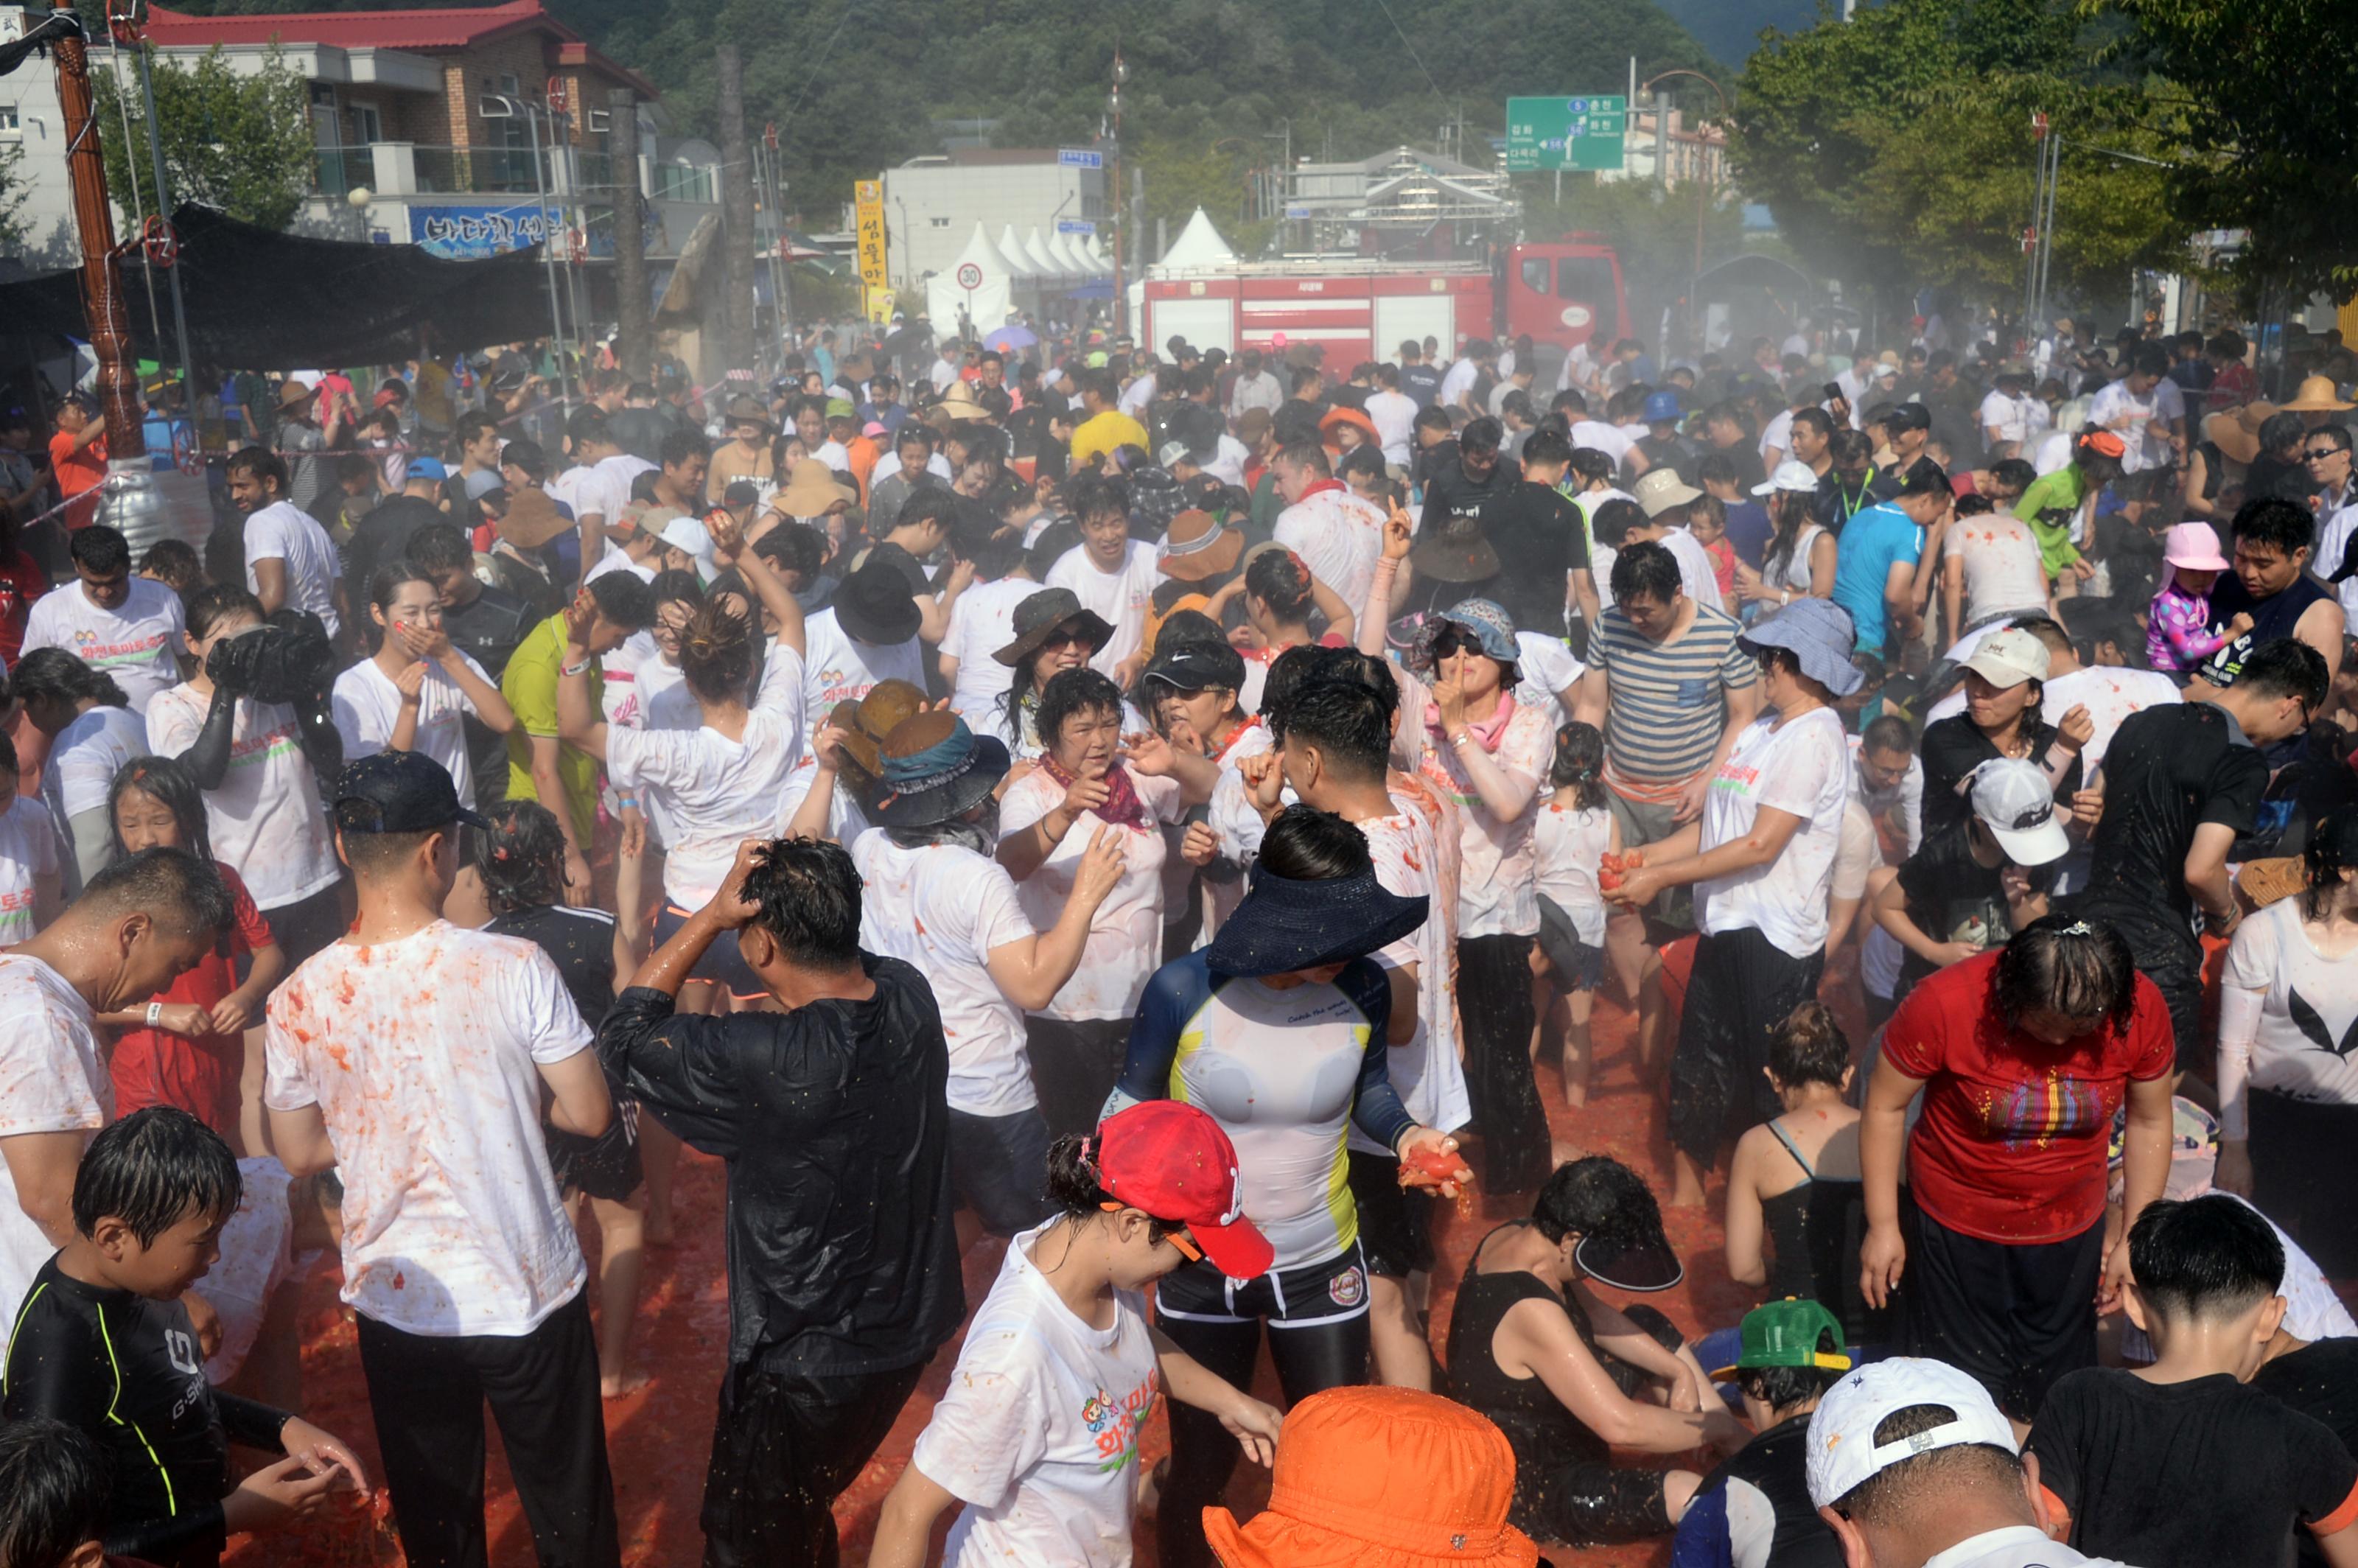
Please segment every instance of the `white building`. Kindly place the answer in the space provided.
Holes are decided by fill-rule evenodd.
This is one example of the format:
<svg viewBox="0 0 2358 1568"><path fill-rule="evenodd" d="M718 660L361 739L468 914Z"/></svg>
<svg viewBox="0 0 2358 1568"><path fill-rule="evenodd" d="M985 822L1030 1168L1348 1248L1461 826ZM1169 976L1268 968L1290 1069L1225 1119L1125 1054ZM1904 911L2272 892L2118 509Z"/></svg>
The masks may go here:
<svg viewBox="0 0 2358 1568"><path fill-rule="evenodd" d="M943 155L919 157L882 172L890 280L896 290L913 292L954 265L978 224L995 236L1010 227L1021 234L1036 226L1044 235L1089 233L1105 222L1107 169L1076 165L1098 154L1097 149L960 147Z"/></svg>

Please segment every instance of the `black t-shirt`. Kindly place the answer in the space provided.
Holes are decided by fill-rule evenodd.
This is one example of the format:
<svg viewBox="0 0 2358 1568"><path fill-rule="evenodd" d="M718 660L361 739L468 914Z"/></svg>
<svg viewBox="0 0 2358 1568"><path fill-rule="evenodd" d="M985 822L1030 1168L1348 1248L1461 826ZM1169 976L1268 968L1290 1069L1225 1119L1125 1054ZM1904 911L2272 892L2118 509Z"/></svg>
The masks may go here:
<svg viewBox="0 0 2358 1568"><path fill-rule="evenodd" d="M370 575L375 568L402 561L411 537L421 528L450 520L432 501L403 493L389 496L362 516L343 549L343 576L348 598L357 611L368 595Z"/></svg>
<svg viewBox="0 0 2358 1568"><path fill-rule="evenodd" d="M2084 1368L2057 1380L2041 1405L2027 1445L2039 1461L2040 1483L2071 1511L2070 1544L2084 1554L2154 1568L2285 1568L2292 1557L2295 1525L2346 1520L2358 1508L2358 1465L2331 1430L2223 1374L2161 1385L2114 1368Z"/></svg>
<svg viewBox="0 0 2358 1568"><path fill-rule="evenodd" d="M2288 1408L2322 1423L2341 1438L2346 1449L2358 1455L2358 1338L2342 1337L2319 1341L2266 1363L2253 1378L2250 1386L2276 1399ZM2301 1568L2323 1568L2325 1560L2310 1532L2301 1530L2296 1537Z"/></svg>
<svg viewBox="0 0 2358 1568"><path fill-rule="evenodd" d="M2250 832L2269 776L2266 762L2222 708L2209 703L2189 703L2151 707L2130 716L2118 729L2104 758L2104 810L2090 841L2090 877L2086 892L2074 901L2077 912L2116 926L2140 963L2192 959L2200 951L2192 931L2193 903L2184 885L2183 865L2197 826L2222 823L2240 834ZM1926 812L1929 819L1932 789L1927 755Z"/></svg>
<svg viewBox="0 0 2358 1568"><path fill-rule="evenodd" d="M1974 768L2003 754L1972 722L1969 714L1959 713L1927 726L1920 747L1924 776L1921 818L1922 839L1927 842L1938 833L1961 829L1971 815L1971 806L1956 787ZM2042 722L2032 729L2028 760L2045 771L2058 731L2052 724ZM2081 785L2082 763L2075 757L2054 791L2056 799L2068 808L2071 796Z"/></svg>
<svg viewBox="0 0 2358 1568"><path fill-rule="evenodd" d="M1420 410L1433 406L1437 400L1444 375L1431 365L1421 363L1401 366L1399 372L1400 390L1413 400Z"/></svg>
<svg viewBox="0 0 2358 1568"><path fill-rule="evenodd" d="M555 964L579 1012L594 1033L613 1003L615 916L601 911L548 905L527 907L495 915L484 928L491 933L529 941L542 948Z"/></svg>
<svg viewBox="0 0 2358 1568"><path fill-rule="evenodd" d="M1751 440L1740 440L1733 446L1723 448L1714 447L1708 449L1730 460L1736 468L1736 481L1742 494L1749 495L1754 487L1765 481L1766 476L1765 463L1757 446Z"/></svg>
<svg viewBox="0 0 2358 1568"><path fill-rule="evenodd" d="M867 558L868 563L882 563L891 568L907 581L913 597L932 597L933 586L923 567L910 552L899 545L887 542L873 546Z"/></svg>
<svg viewBox="0 0 2358 1568"><path fill-rule="evenodd" d="M1469 515L1487 519L1492 507L1522 482L1520 464L1501 453L1489 473L1478 481L1466 474L1455 442L1444 442L1428 450L1424 503L1419 526L1421 532L1444 526L1451 518Z"/></svg>
<svg viewBox="0 0 2358 1568"><path fill-rule="evenodd" d="M1586 548L1577 509L1551 486L1525 480L1484 506L1484 530L1502 566L1499 573L1484 582L1468 586L1469 596L1489 598L1507 610L1517 628L1559 638L1565 632L1566 572L1588 566Z"/></svg>
<svg viewBox="0 0 2358 1568"><path fill-rule="evenodd" d="M1652 469L1667 468L1677 473L1682 481L1691 486L1694 484L1693 472L1696 458L1693 449L1676 437L1659 438L1650 435L1639 438L1634 445L1644 454Z"/></svg>
<svg viewBox="0 0 2358 1568"><path fill-rule="evenodd" d="M476 599L465 605L445 608L444 629L453 644L481 665L494 684L501 678L506 663L535 624L526 602L502 589L485 585Z"/></svg>

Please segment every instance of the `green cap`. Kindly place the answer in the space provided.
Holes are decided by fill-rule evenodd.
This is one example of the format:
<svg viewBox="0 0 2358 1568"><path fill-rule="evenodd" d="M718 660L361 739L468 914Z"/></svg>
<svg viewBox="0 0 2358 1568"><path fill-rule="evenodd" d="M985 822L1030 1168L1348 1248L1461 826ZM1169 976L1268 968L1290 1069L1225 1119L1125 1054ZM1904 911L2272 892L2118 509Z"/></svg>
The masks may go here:
<svg viewBox="0 0 2358 1568"><path fill-rule="evenodd" d="M1740 1369L1776 1367L1814 1368L1837 1371L1849 1369L1853 1362L1846 1355L1821 1351L1822 1337L1830 1332L1836 1346L1843 1343L1842 1326L1833 1314L1815 1301L1790 1297L1755 1308L1740 1322L1740 1353L1735 1364L1710 1373L1714 1380L1729 1379Z"/></svg>

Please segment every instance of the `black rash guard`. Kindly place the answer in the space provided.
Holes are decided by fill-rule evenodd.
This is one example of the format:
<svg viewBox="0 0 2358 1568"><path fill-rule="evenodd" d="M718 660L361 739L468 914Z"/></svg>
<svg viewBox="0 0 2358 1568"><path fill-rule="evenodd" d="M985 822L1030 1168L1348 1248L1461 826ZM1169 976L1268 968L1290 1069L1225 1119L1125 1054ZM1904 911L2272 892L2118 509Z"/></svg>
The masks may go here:
<svg viewBox="0 0 2358 1568"><path fill-rule="evenodd" d="M62 1273L54 1256L38 1272L15 1323L0 1373L0 1421L48 1416L78 1427L108 1453L114 1478L103 1542L108 1552L144 1560L161 1568L213 1568L226 1545L222 1499L229 1491L229 1442L278 1454L287 1413L209 1387L195 1333L185 1306L81 1282Z"/></svg>

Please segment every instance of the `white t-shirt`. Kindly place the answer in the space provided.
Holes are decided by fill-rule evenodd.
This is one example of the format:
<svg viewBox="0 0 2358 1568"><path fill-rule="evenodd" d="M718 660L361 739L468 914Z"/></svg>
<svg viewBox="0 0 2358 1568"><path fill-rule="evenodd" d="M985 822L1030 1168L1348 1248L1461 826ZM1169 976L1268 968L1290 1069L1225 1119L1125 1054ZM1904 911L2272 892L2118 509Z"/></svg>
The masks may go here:
<svg viewBox="0 0 2358 1568"><path fill-rule="evenodd" d="M953 604L938 653L957 662L957 675L950 707L980 733L1012 683L1014 672L992 655L1015 639L1012 625L1015 608L1043 588L1028 579L1002 579L970 585Z"/></svg>
<svg viewBox="0 0 2358 1568"><path fill-rule="evenodd" d="M2131 393L2125 379L2108 384L2092 399L2087 416L2088 421L2120 435L2125 446L2121 466L2125 474L2166 465L2174 456L2169 440L2152 435L2150 426L2157 421L2183 421L2185 415L2183 395L2177 384L2163 376L2142 398Z"/></svg>
<svg viewBox="0 0 2358 1568"><path fill-rule="evenodd" d="M637 728L651 730L693 730L703 726L702 713L692 692L686 687L684 674L674 665L665 670L658 658L654 688L645 697L644 716ZM765 651L763 676L753 704L800 716L806 669L802 655L787 643L773 641Z"/></svg>
<svg viewBox="0 0 2358 1568"><path fill-rule="evenodd" d="M603 685L600 711L608 723L644 729L649 723L647 708L656 695L684 681L681 666L666 661L649 632L634 633L621 648L600 658Z"/></svg>
<svg viewBox="0 0 2358 1568"><path fill-rule="evenodd" d="M1611 460L1617 470L1624 463L1634 441L1618 427L1602 421L1585 417L1572 421L1568 435L1575 449L1585 448L1600 451Z"/></svg>
<svg viewBox="0 0 2358 1568"><path fill-rule="evenodd" d="M1799 959L1822 950L1827 935L1831 881L1853 774L1841 719L1830 708L1819 708L1780 725L1775 713L1766 713L1740 732L1727 760L1713 780L1705 799L1701 846L1705 852L1750 832L1761 806L1788 811L1801 819L1792 838L1773 861L1731 876L1702 881L1694 887L1698 925L1707 935L1758 928L1776 947Z"/></svg>
<svg viewBox="0 0 2358 1568"><path fill-rule="evenodd" d="M240 873L259 909L270 910L292 904L334 884L341 874L315 774L300 746L298 725L292 707L236 698L229 767L220 786L203 792L214 856ZM158 695L151 703L146 729L148 746L157 755L178 756L194 744L212 699L185 685Z"/></svg>
<svg viewBox="0 0 2358 1568"><path fill-rule="evenodd" d="M613 573L626 571L637 576L644 581L651 584L658 570L652 565L633 559L627 552L620 548L610 548L582 575L584 584Z"/></svg>
<svg viewBox="0 0 2358 1568"><path fill-rule="evenodd" d="M27 617L23 651L57 647L74 653L88 665L114 677L122 687L135 711L143 713L154 694L180 683L176 654L183 650L186 627L179 596L159 581L133 576L125 602L119 610L108 611L92 604L78 580L35 600Z"/></svg>
<svg viewBox="0 0 2358 1568"><path fill-rule="evenodd" d="M1994 389L1985 396L1979 407L1978 422L1985 435L1994 431L1996 442L2024 443L2033 435L2031 411L2037 401L2028 396L2009 396L2001 391Z"/></svg>
<svg viewBox="0 0 2358 1568"><path fill-rule="evenodd" d="M1853 795L1864 803L1871 816L1889 818L1898 827L1906 853L1912 854L1921 844L1921 804L1925 782L1920 757L1910 753L1908 768L1899 784L1889 790L1877 790L1869 785L1864 773L1864 741L1862 736L1850 736L1847 744L1855 764L1852 784Z"/></svg>
<svg viewBox="0 0 2358 1568"><path fill-rule="evenodd" d="M581 517L595 513L601 520L601 526L616 523L628 501L627 481L618 492L615 474L601 464L579 465L567 470L546 485L546 492L552 500L569 508L578 523Z"/></svg>
<svg viewBox="0 0 2358 1568"><path fill-rule="evenodd" d="M1136 539L1129 540L1123 568L1109 574L1098 568L1086 544L1072 547L1051 568L1044 586L1072 589L1084 608L1096 612L1114 628L1111 638L1090 660L1090 666L1109 676L1142 646L1152 593L1162 580L1152 545Z"/></svg>
<svg viewBox="0 0 2358 1568"><path fill-rule="evenodd" d="M473 782L463 719L481 716L475 703L439 664L430 661L419 694L417 722L410 750L431 758L449 773L461 804L473 802ZM334 722L342 741L347 762L387 751L400 717L401 695L395 682L371 658L347 668L335 681L331 693ZM494 686L481 666L461 650L460 656L474 677Z"/></svg>
<svg viewBox="0 0 2358 1568"><path fill-rule="evenodd" d="M2251 1056L2250 1085L2299 1100L2343 1106L2358 1105L2358 1066L2343 1052L2358 1022L2358 952L2330 960L2317 951L2302 927L2303 898L2286 898L2252 915L2238 930L2228 950L2225 983L2262 994L2262 1008Z"/></svg>
<svg viewBox="0 0 2358 1568"><path fill-rule="evenodd" d="M334 603L335 584L341 574L341 562L333 544L318 521L288 501L276 502L245 518L243 542L246 586L250 592L261 592L255 565L271 557L284 561L287 607L318 614L331 637L341 630Z"/></svg>
<svg viewBox="0 0 2358 1568"><path fill-rule="evenodd" d="M1080 967L1041 1015L1065 1022L1128 1018L1135 1011L1147 980L1161 961L1163 898L1161 880L1169 848L1157 825L1180 822L1185 811L1176 780L1137 774L1130 774L1150 818L1143 828L1116 830L1126 851L1125 868L1114 890L1093 916ZM1037 930L1053 927L1071 895L1079 862L1098 828L1109 825L1093 811L1082 815L1039 868L1016 885L1022 907ZM1009 786L1001 805L1001 830L1003 837L1031 827L1062 804L1066 790L1043 767Z"/></svg>
<svg viewBox="0 0 2358 1568"><path fill-rule="evenodd" d="M1580 809L1573 806L1570 791L1550 791L1535 808L1536 892L1563 909L1583 944L1601 947L1607 915L1596 880L1603 856L1610 848L1611 816L1605 807Z"/></svg>
<svg viewBox="0 0 2358 1568"><path fill-rule="evenodd" d="M1772 469L1775 465L1770 459L1770 452L1778 453L1779 461L1790 449L1790 430L1796 411L1789 408L1779 413L1763 427L1756 448L1765 465Z"/></svg>
<svg viewBox="0 0 2358 1568"><path fill-rule="evenodd" d="M944 1568L999 1568L1010 1564L1055 1564L1059 1568L1127 1568L1131 1559L1140 1433L1157 1397L1157 1363L1142 1295L1117 1291L1114 1326L1101 1331L1076 1315L1033 1266L1028 1254L1047 1226L1013 1238L991 1290L968 1327L954 1372L911 1456L916 1469L967 1505L951 1526L943 1556Z"/></svg>
<svg viewBox="0 0 2358 1568"><path fill-rule="evenodd" d="M1156 377L1151 373L1134 379L1120 395L1117 405L1120 411L1135 418L1141 417L1154 397L1156 391Z"/></svg>
<svg viewBox="0 0 2358 1568"><path fill-rule="evenodd" d="M1460 358L1444 374L1437 396L1439 404L1445 407L1456 406L1464 395L1475 386L1479 378L1479 367L1469 358Z"/></svg>
<svg viewBox="0 0 2358 1568"><path fill-rule="evenodd" d="M1001 990L986 967L990 951L1037 935L1011 878L997 861L954 844L909 849L894 843L882 830L871 828L851 843L851 855L863 881L861 946L907 961L926 977L939 1009L949 1052L948 1104L959 1112L989 1118L1014 1114L1037 1105L1026 1050L1022 1013Z"/></svg>
<svg viewBox="0 0 2358 1568"><path fill-rule="evenodd" d="M641 791L662 823L667 852L664 869L664 890L670 903L688 911L699 908L718 892L743 840L766 837L775 818L775 800L801 752L799 712L763 706L750 709L741 740L733 741L711 728L634 730L610 726L607 731L607 774L618 791Z"/></svg>
<svg viewBox="0 0 2358 1568"><path fill-rule="evenodd" d="M147 729L138 714L128 709L102 705L84 712L52 739L42 775L42 797L61 831L70 831L71 818L86 812L106 808L113 778L125 762L151 752ZM177 755L186 743L165 753Z"/></svg>
<svg viewBox="0 0 2358 1568"><path fill-rule="evenodd" d="M1271 537L1299 556L1314 576L1334 591L1355 613L1365 604L1381 547L1386 514L1371 503L1341 489L1327 489L1309 496L1282 512L1275 521Z"/></svg>
<svg viewBox="0 0 2358 1568"><path fill-rule="evenodd" d="M1493 935L1529 935L1538 931L1533 833L1536 800L1514 822L1500 822L1480 798L1462 765L1456 746L1443 744L1429 751L1422 767L1426 777L1458 804L1462 819L1458 935L1462 938ZM1553 753L1554 735L1541 711L1518 704L1489 762L1501 771L1534 787L1545 776ZM1402 681L1402 726L1423 722L1423 687Z"/></svg>
<svg viewBox="0 0 2358 1568"><path fill-rule="evenodd" d="M1552 753L1552 731L1569 720L1570 714L1563 705L1561 694L1576 684L1585 674L1586 665L1572 653L1562 639L1528 632L1517 633L1518 655L1517 665L1520 679L1513 693L1518 704L1538 709L1545 718L1551 731L1551 757Z"/></svg>
<svg viewBox="0 0 2358 1568"><path fill-rule="evenodd" d="M114 1102L111 1077L100 1054L92 1009L56 969L37 958L0 953L0 1148L10 1138L56 1132L94 1133L112 1119ZM36 1223L23 1211L5 1158L0 1156L0 1321L13 1328L19 1307L37 1273L56 1250Z"/></svg>
<svg viewBox="0 0 2358 1568"><path fill-rule="evenodd" d="M42 801L16 794L0 812L0 947L16 946L36 935L38 878L56 875L59 869L59 838L57 826Z"/></svg>
<svg viewBox="0 0 2358 1568"><path fill-rule="evenodd" d="M1856 794L1846 803L1831 882L1831 898L1836 901L1863 899L1871 871L1884 862L1873 816Z"/></svg>
<svg viewBox="0 0 2358 1568"><path fill-rule="evenodd" d="M1433 902L1430 917L1415 931L1371 955L1385 968L1418 966L1418 1022L1415 1035L1405 1044L1387 1046L1390 1081L1412 1118L1420 1124L1449 1131L1468 1124L1472 1116L1457 1036L1454 941L1436 872L1440 859L1431 827L1413 803L1394 793L1394 815L1357 823L1368 840L1378 880L1386 890L1400 896L1425 896ZM1369 1154L1392 1153L1353 1127L1347 1137L1351 1146Z"/></svg>
<svg viewBox="0 0 2358 1568"><path fill-rule="evenodd" d="M1725 610L1724 602L1717 585L1716 565L1709 552L1684 527L1670 527L1659 541L1671 552L1679 564L1682 579L1682 590L1687 598L1714 610Z"/></svg>
<svg viewBox="0 0 2358 1568"><path fill-rule="evenodd" d="M424 1336L522 1336L578 1293L588 1275L573 1227L563 1209L541 1130L542 1067L588 1051L592 1040L549 957L535 944L437 922L400 940L371 946L341 940L315 954L267 1002L265 1107L287 1112L317 1104L325 1120L344 1186L341 1300L381 1324Z"/></svg>
<svg viewBox="0 0 2358 1568"><path fill-rule="evenodd" d="M2331 512L2320 531L2320 541L2311 564L2320 574L2329 574L2338 568L2347 552L2353 533L2358 533L2358 503L2343 505ZM2343 608L2346 625L2358 625L2358 576L2331 585ZM40 605L49 601L45 599L34 605L37 621ZM27 649L35 645L28 635L26 645ZM50 598L64 597L53 593Z"/></svg>
<svg viewBox="0 0 2358 1568"><path fill-rule="evenodd" d="M808 720L796 748L797 755L807 753L810 738L841 701L863 699L881 681L896 678L927 688L919 641L914 635L894 645L859 643L840 627L836 611L828 609L810 617L806 623L806 647L801 714Z"/></svg>
<svg viewBox="0 0 2358 1568"><path fill-rule="evenodd" d="M2152 706L2181 702L2184 695L2175 682L2158 671L2089 665L2050 679L2043 687L2041 709L2050 722L2056 722L2076 706L2085 706L2094 729L2082 752L2083 769L2090 777L2099 768L2118 729L2129 715Z"/></svg>
<svg viewBox="0 0 2358 1568"><path fill-rule="evenodd" d="M853 845L871 827L850 784L838 774L830 790L827 824L820 836L842 845ZM784 836L818 779L816 760L806 755L790 773L780 795L773 831L773 836Z"/></svg>
<svg viewBox="0 0 2358 1568"><path fill-rule="evenodd" d="M1365 409L1377 432L1386 462L1406 467L1411 460L1413 422L1419 407L1413 399L1401 393L1379 390L1368 396Z"/></svg>
<svg viewBox="0 0 2358 1568"><path fill-rule="evenodd" d="M2028 524L2006 514L1994 513L1956 519L1943 536L1942 560L1958 559L1963 564L1963 622L1968 628L2004 615L2044 611L2048 599L2048 577L2036 538Z"/></svg>

